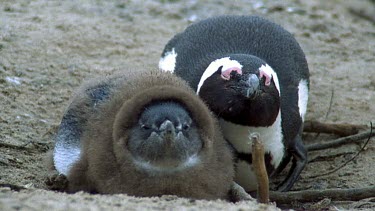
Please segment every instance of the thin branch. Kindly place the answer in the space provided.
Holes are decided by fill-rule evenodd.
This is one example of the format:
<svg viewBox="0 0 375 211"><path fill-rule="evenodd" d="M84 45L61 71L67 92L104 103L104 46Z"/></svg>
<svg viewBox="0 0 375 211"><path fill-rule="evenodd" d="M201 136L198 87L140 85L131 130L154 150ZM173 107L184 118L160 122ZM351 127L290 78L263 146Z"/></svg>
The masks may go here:
<svg viewBox="0 0 375 211"><path fill-rule="evenodd" d="M0 159L0 164L7 166L9 165L9 162L5 162L1 160Z"/></svg>
<svg viewBox="0 0 375 211"><path fill-rule="evenodd" d="M364 188L340 189L315 190L298 191L284 192L270 192L270 197L271 201L274 201L278 204L290 204L295 201L302 202L312 202L321 200L325 198L329 198L336 201L356 201L367 198L375 197L375 186L372 186Z"/></svg>
<svg viewBox="0 0 375 211"><path fill-rule="evenodd" d="M314 175L308 178L314 178L322 176L325 176L333 173L339 170L345 166L350 162L354 160L354 159L358 157L358 156L365 148L369 142L371 138L372 134L372 122L371 124L371 128L370 133L367 140L360 150L350 159L348 160L343 164L335 169L332 170L323 174L318 175Z"/></svg>
<svg viewBox="0 0 375 211"><path fill-rule="evenodd" d="M372 14L370 14L363 9L359 9L349 8L349 12L354 15L358 17L366 20L369 21L374 24L375 22L375 16Z"/></svg>
<svg viewBox="0 0 375 211"><path fill-rule="evenodd" d="M13 184L5 183L0 183L0 187L7 187L11 189L11 190L18 191L22 190L27 189L26 187Z"/></svg>
<svg viewBox="0 0 375 211"><path fill-rule="evenodd" d="M0 142L0 147L10 148L15 149L21 150L25 150L30 151L34 149L32 148L27 146L32 145L37 149L43 151L47 151L48 149L48 144L50 143L42 142L33 141L29 141L25 143L20 145L11 144L11 143Z"/></svg>
<svg viewBox="0 0 375 211"><path fill-rule="evenodd" d="M2 142L0 142L0 147L5 147L10 148L23 150L28 149L25 147L29 144L28 143L20 145L16 145Z"/></svg>
<svg viewBox="0 0 375 211"><path fill-rule="evenodd" d="M332 161L338 157L340 156L351 155L355 154L355 152L343 152L341 153L325 155L320 155L308 161L308 163L316 162L327 161Z"/></svg>
<svg viewBox="0 0 375 211"><path fill-rule="evenodd" d="M250 135L252 142L252 162L255 174L257 178L258 185L257 196L259 202L262 203L268 203L269 201L269 182L268 175L266 169L264 157L264 148L260 140L259 139L259 134L257 133L253 133Z"/></svg>
<svg viewBox="0 0 375 211"><path fill-rule="evenodd" d="M333 134L341 136L347 136L356 134L361 130L368 128L368 126L367 125L363 125L343 124L334 124L324 123L316 121L306 121L305 120L303 132L322 133Z"/></svg>
<svg viewBox="0 0 375 211"><path fill-rule="evenodd" d="M307 145L306 148L309 151L313 151L325 149L329 148L336 147L340 146L344 144L355 143L362 142L362 140L366 138L370 138L373 136L375 136L375 134L372 133L372 125L371 128L369 131L363 132L358 134L340 138L335 140L324 142L326 143L320 143Z"/></svg>
<svg viewBox="0 0 375 211"><path fill-rule="evenodd" d="M333 103L334 90L332 87L330 101L329 107L325 116L324 122L325 121L327 121L328 117L329 113L330 114ZM320 132L319 132L315 135L314 140L318 140L316 139L320 136Z"/></svg>
<svg viewBox="0 0 375 211"><path fill-rule="evenodd" d="M332 87L331 94L331 95L329 107L327 112L325 116L325 120L323 121L327 121L327 120L332 108L334 95L334 90Z"/></svg>

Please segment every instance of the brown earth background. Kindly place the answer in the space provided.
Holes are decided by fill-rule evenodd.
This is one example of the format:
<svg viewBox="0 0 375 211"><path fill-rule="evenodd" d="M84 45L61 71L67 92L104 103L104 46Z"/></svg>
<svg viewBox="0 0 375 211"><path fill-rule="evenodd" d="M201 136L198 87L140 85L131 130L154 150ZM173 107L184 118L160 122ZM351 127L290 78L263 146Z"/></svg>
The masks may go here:
<svg viewBox="0 0 375 211"><path fill-rule="evenodd" d="M231 203L223 201L190 200L169 196L150 198L137 198L124 195L91 195L86 193L66 194L44 190L45 167L43 160L48 149L53 148L53 137L72 93L84 80L130 69L156 68L163 47L172 36L194 22L209 17L222 14L261 15L283 26L295 36L306 54L311 75L311 91L306 119L334 123L368 124L375 119L375 1L359 0L355 1L323 0L302 1L294 0L279 1L241 0L230 1L164 0L125 1L83 0L52 1L46 0L0 0L0 184L11 184L26 187L21 191L6 187L0 187L0 210L166 210L251 210L255 209L274 210L275 206L258 205L254 202ZM335 173L315 178L311 176L324 173L340 165L353 156L360 148L362 144L352 144L333 149L308 153L310 161L293 190L340 188L359 188L375 185L375 144L373 140L356 159ZM293 203L289 207L304 209L375 209L375 197L355 202L344 202L327 200L311 203ZM305 134L305 144L337 138L332 136ZM282 175L271 182L278 183Z"/></svg>

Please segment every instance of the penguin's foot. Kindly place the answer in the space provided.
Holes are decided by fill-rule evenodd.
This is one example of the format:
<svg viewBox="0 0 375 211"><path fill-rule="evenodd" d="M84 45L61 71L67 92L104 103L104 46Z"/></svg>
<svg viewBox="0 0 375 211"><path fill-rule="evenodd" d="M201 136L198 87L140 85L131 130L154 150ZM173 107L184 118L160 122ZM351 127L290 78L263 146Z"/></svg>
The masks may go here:
<svg viewBox="0 0 375 211"><path fill-rule="evenodd" d="M277 191L284 192L288 191L292 188L294 184L298 179L307 162L307 152L304 146L300 137L300 135L297 135L297 136L294 143L295 143L292 149L290 149L290 152L293 159L292 160L292 165L289 171L288 175L284 181L277 187Z"/></svg>
<svg viewBox="0 0 375 211"><path fill-rule="evenodd" d="M232 183L229 195L230 201L234 202L243 201L254 201L257 199L255 199L249 194L244 190L244 188L239 185L235 182L232 182Z"/></svg>
<svg viewBox="0 0 375 211"><path fill-rule="evenodd" d="M68 187L68 180L66 176L62 174L57 173L59 172L54 172L47 176L46 180L45 178L45 183L48 188L48 189L52 190L61 191L66 191Z"/></svg>

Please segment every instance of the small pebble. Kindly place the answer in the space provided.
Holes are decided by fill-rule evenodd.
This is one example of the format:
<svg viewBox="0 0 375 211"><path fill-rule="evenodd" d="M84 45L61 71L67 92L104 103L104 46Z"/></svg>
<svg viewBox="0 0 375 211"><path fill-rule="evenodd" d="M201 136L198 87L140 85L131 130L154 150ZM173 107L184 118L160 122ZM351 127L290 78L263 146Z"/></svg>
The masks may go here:
<svg viewBox="0 0 375 211"><path fill-rule="evenodd" d="M191 23L196 22L198 20L198 16L196 14L192 14L194 15L189 16L188 21Z"/></svg>
<svg viewBox="0 0 375 211"><path fill-rule="evenodd" d="M11 191L11 188L9 187L0 187L0 192L2 193L6 193Z"/></svg>
<svg viewBox="0 0 375 211"><path fill-rule="evenodd" d="M11 77L7 76L5 79L6 81L12 84L16 85L20 85L21 83L21 79L18 77Z"/></svg>

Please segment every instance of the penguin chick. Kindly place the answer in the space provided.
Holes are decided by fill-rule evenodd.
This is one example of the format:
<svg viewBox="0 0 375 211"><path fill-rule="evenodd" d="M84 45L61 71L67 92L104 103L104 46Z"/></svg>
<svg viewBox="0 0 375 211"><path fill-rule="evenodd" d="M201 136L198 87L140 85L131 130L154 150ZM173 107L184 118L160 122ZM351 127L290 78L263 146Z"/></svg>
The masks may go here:
<svg viewBox="0 0 375 211"><path fill-rule="evenodd" d="M80 88L64 115L56 139L55 148L53 154L53 164L58 173L68 180L65 191L70 192L84 191L107 194L122 193L135 196L147 196L176 195L182 197L201 199L228 199L231 190L234 173L233 160L231 152L223 136L216 120L205 105L184 81L171 74L158 71L138 72L129 71L124 73L88 83Z"/></svg>
<svg viewBox="0 0 375 211"><path fill-rule="evenodd" d="M235 180L248 191L255 191L257 186L255 175L251 168L251 145L249 136L251 132L258 132L265 147L268 174L273 175L283 170L292 157L293 164L286 179L279 185L278 190L283 191L290 190L296 181L307 162L307 153L301 139L304 117L307 107L309 83L309 72L304 53L299 45L292 35L280 26L263 18L255 16L219 16L201 21L191 25L184 31L173 37L166 45L159 63L159 68L164 71L172 72L186 80L189 84L219 118L221 127L225 137L233 146L237 153L236 172Z"/></svg>

